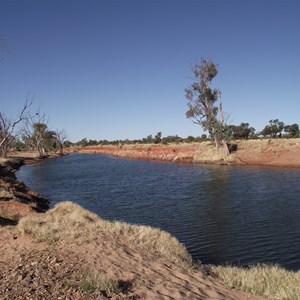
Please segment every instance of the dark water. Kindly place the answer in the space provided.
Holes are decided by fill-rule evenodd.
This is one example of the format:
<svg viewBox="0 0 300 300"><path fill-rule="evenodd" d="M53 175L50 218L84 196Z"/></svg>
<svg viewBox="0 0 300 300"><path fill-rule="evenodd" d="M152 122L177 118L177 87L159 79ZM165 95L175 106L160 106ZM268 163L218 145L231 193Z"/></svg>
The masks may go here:
<svg viewBox="0 0 300 300"><path fill-rule="evenodd" d="M62 200L71 200L107 219L114 220L121 220L131 223L145 224L161 228L175 235L181 242L185 244L195 260L200 260L204 263L229 263L245 265L258 262L277 263L287 268L296 270L300 269L300 169L253 167L239 167L204 165L191 165L120 159L101 155L84 155L72 155L57 159L49 159L38 165L23 166L16 176L33 189L52 201L52 205Z"/></svg>

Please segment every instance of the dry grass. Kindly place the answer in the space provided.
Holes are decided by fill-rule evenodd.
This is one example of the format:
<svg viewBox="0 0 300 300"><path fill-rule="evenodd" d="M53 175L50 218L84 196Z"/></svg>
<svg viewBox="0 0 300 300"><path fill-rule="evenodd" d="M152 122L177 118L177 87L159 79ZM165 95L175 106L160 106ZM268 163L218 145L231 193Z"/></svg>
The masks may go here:
<svg viewBox="0 0 300 300"><path fill-rule="evenodd" d="M296 272L288 271L276 265L256 265L249 268L245 268L217 266L212 266L213 271L222 281L225 286L231 289L237 289L256 295L270 297L273 299L300 300L300 271Z"/></svg>
<svg viewBox="0 0 300 300"><path fill-rule="evenodd" d="M1 206L0 207L0 217L14 221L18 222L21 217L21 215L17 212L15 212L11 210L8 208Z"/></svg>
<svg viewBox="0 0 300 300"><path fill-rule="evenodd" d="M0 187L0 198L2 201L15 200L16 200L16 197L13 195L14 194L8 191L3 188Z"/></svg>
<svg viewBox="0 0 300 300"><path fill-rule="evenodd" d="M33 216L29 216L21 219L18 225L18 229L24 234L30 234L40 241L45 241L54 242L71 239L80 243L87 243L93 241L98 236L102 234L109 234L111 238L117 238L120 236L124 236L131 242L172 261L182 268L189 268L192 264L192 260L185 247L175 238L168 233L148 226L132 225L122 222L110 222L102 219L96 215L71 202L62 202L44 214Z"/></svg>
<svg viewBox="0 0 300 300"><path fill-rule="evenodd" d="M95 292L96 290L101 292L103 293L104 292L110 294L117 294L121 292L121 289L117 280L111 278L104 274L99 273L99 274L92 275L88 275L85 280L81 283L81 290L89 292Z"/></svg>

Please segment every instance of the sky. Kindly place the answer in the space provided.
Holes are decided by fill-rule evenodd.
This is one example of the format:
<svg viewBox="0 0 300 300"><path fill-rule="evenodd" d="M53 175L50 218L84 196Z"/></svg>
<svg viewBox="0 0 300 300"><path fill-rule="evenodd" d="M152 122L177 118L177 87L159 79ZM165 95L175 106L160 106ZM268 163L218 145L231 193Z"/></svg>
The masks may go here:
<svg viewBox="0 0 300 300"><path fill-rule="evenodd" d="M27 98L33 102L34 109L38 108L47 115L50 130L65 129L71 141L76 142L83 138L100 140L139 139L162 131L162 136L175 135L186 137L190 135L198 136L205 132L185 116L187 105L183 90L193 82L192 66L199 63L201 58L211 58L218 66L219 73L211 84L222 91L223 109L228 123L237 125L246 121L259 132L272 119L279 119L287 124L300 123L300 101L299 97L300 77L300 1L296 0L92 0L0 0L0 41L8 47L0 49L0 111L10 118L14 118Z"/></svg>

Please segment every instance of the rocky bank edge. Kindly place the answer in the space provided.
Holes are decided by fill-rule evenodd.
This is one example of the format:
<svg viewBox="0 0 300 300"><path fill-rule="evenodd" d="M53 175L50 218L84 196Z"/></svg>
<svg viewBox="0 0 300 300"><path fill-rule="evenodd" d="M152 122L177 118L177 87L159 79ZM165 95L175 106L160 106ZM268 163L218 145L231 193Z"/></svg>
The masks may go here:
<svg viewBox="0 0 300 300"><path fill-rule="evenodd" d="M0 299L71 299L205 299L263 299L237 291L228 290L222 286L217 279L212 278L203 272L203 267L186 269L180 268L174 263L140 247L122 235L112 235L104 232L83 243L75 239L57 242L50 242L38 240L31 234L22 235L16 225L20 219L39 220L41 226L48 226L42 222L41 214L49 208L49 202L38 194L31 191L24 184L17 181L13 172L24 163L24 159L15 159L2 160L0 166L0 180L1 184L0 211L1 216L0 231ZM99 289L91 289L87 280L87 274L97 274L101 272L118 283L118 293Z"/></svg>
<svg viewBox="0 0 300 300"><path fill-rule="evenodd" d="M300 167L300 139L285 139L276 139L240 140L232 142L238 150L232 152L228 157L224 157L223 148L216 149L213 144L209 142L205 142L188 144L177 144L164 145L158 144L144 145L140 144L132 145L108 146L90 146L84 147L79 150L80 153L99 153L111 155L124 158L166 161L174 162L193 163L223 164L242 165L258 165L288 167Z"/></svg>
<svg viewBox="0 0 300 300"><path fill-rule="evenodd" d="M24 183L17 180L14 172L25 163L36 163L41 160L37 158L10 158L6 159L0 158L0 225L14 225L21 217L34 212L45 212L49 207L49 201L37 193L30 190Z"/></svg>

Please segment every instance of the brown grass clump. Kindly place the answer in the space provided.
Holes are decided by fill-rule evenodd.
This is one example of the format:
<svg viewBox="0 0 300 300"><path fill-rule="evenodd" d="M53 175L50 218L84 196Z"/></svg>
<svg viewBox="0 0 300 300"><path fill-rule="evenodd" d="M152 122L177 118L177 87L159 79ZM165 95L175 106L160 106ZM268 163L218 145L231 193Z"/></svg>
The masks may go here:
<svg viewBox="0 0 300 300"><path fill-rule="evenodd" d="M111 234L122 235L127 237L132 242L139 245L143 248L158 253L162 256L185 268L188 268L192 266L192 258L188 253L184 245L183 245L174 237L170 234L157 228L155 228L148 226L134 225L128 224L124 222L114 222L112 227L109 227L108 230Z"/></svg>
<svg viewBox="0 0 300 300"><path fill-rule="evenodd" d="M2 201L15 200L16 200L16 197L13 195L14 194L0 187L0 198Z"/></svg>
<svg viewBox="0 0 300 300"><path fill-rule="evenodd" d="M86 276L86 279L82 282L80 286L81 290L88 292L94 292L97 290L103 293L104 292L110 294L117 294L121 292L121 289L118 281L112 278L111 278L104 274L98 273L99 274L90 275Z"/></svg>
<svg viewBox="0 0 300 300"><path fill-rule="evenodd" d="M272 299L300 300L300 271L296 272L288 271L277 265L271 265L259 264L246 268L242 268L230 266L212 266L213 271L222 281L225 286L231 289L237 289L259 296L272 297Z"/></svg>
<svg viewBox="0 0 300 300"><path fill-rule="evenodd" d="M85 243L92 242L98 236L104 233L108 234L113 238L120 236L126 237L129 241L138 245L143 248L155 253L170 260L183 268L189 268L192 264L192 260L186 249L177 239L166 232L148 226L132 225L122 222L110 222L102 219L96 215L71 202L61 202L52 209L43 214L33 216L29 216L21 219L18 225L18 229L24 234L31 234L39 241L57 242L61 240L66 240L70 239L79 243Z"/></svg>
<svg viewBox="0 0 300 300"><path fill-rule="evenodd" d="M7 219L18 222L17 221L21 218L21 215L17 212L14 211L10 209L6 206L4 205L0 205L0 217L6 219ZM0 194L1 196L1 191Z"/></svg>

